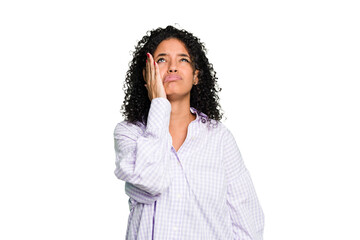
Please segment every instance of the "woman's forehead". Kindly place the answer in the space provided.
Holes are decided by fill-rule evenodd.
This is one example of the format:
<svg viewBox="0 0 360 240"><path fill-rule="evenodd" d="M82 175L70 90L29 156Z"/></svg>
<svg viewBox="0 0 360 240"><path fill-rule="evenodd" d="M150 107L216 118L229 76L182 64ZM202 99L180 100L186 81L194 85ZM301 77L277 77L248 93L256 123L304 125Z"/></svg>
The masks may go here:
<svg viewBox="0 0 360 240"><path fill-rule="evenodd" d="M154 55L157 54L174 54L174 53L178 55L180 54L190 56L187 49L185 45L181 40L175 38L171 38L169 39L163 40L157 47L155 51L154 50Z"/></svg>

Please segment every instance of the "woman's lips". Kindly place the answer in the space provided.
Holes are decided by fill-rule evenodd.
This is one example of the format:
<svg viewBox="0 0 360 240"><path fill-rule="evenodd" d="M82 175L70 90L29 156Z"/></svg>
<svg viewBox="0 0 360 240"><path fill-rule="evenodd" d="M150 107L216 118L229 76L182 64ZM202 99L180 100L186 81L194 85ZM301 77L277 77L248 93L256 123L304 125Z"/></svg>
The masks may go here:
<svg viewBox="0 0 360 240"><path fill-rule="evenodd" d="M181 80L181 77L178 75L169 75L165 77L164 82L164 83L167 82L179 80Z"/></svg>

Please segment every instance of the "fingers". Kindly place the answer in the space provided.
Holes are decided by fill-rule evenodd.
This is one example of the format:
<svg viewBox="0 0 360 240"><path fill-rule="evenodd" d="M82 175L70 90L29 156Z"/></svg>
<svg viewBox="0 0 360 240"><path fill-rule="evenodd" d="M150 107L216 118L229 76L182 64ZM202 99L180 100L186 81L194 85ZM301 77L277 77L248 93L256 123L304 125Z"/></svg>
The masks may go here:
<svg viewBox="0 0 360 240"><path fill-rule="evenodd" d="M160 69L157 63L155 61L154 65L155 63L154 69L155 67L155 79L157 87L157 93L156 91L157 97L161 97L166 98L166 94L162 79L162 77L160 73Z"/></svg>
<svg viewBox="0 0 360 240"><path fill-rule="evenodd" d="M162 79L161 79L159 67L157 63L155 61L154 65L155 71L155 79L160 83L162 83Z"/></svg>
<svg viewBox="0 0 360 240"><path fill-rule="evenodd" d="M154 80L155 74L154 64L154 60L151 54L149 53L147 53L147 61L146 65L147 75L147 84L151 84L148 82Z"/></svg>
<svg viewBox="0 0 360 240"><path fill-rule="evenodd" d="M146 67L145 80L147 84L149 84L150 76L151 76L151 72L150 67L152 67L148 64L150 63L149 55L147 52Z"/></svg>
<svg viewBox="0 0 360 240"><path fill-rule="evenodd" d="M159 87L163 89L164 87L161 74L160 73L160 69L157 63L156 62L154 67L155 69L155 77L156 83L160 86L162 87Z"/></svg>
<svg viewBox="0 0 360 240"><path fill-rule="evenodd" d="M146 83L145 86L148 91L148 93L150 100L154 97L154 91L156 88L156 78L155 63L153 58L151 54L149 53L147 53L146 66L146 74L145 72L146 80L145 78Z"/></svg>
<svg viewBox="0 0 360 240"><path fill-rule="evenodd" d="M154 62L152 55L149 53L147 53L146 68L146 83L149 87L150 86L152 85L154 81L153 81L155 77Z"/></svg>

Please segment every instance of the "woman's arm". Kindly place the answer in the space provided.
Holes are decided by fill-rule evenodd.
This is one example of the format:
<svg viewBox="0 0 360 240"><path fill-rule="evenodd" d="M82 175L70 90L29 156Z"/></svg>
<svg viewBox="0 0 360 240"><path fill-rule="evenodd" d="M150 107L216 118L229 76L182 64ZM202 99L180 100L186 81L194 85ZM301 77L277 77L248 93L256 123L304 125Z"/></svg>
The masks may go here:
<svg viewBox="0 0 360 240"><path fill-rule="evenodd" d="M227 128L223 136L223 150L224 162L227 173L226 175L228 180L227 191L227 202L232 222L234 237L234 239L259 240L263 240L264 219L264 215L256 194L250 175L244 164L241 154L234 138L230 131Z"/></svg>
<svg viewBox="0 0 360 240"><path fill-rule="evenodd" d="M148 117L147 125L143 134L136 133L127 122L123 121L117 125L114 131L114 138L116 157L115 165L116 163L115 175L120 179L127 182L125 186L126 188L126 194L133 198L138 202L150 204L158 198L160 194L168 188L171 182L171 177L170 156L172 143L172 139L169 130L169 126L171 107L170 102L165 98L161 98L152 99Z"/></svg>

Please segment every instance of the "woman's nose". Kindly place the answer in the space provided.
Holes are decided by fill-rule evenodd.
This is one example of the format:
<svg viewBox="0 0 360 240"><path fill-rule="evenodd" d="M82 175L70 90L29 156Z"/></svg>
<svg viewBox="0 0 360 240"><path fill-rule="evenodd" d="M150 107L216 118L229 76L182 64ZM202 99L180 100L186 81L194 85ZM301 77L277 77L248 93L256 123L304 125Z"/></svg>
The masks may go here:
<svg viewBox="0 0 360 240"><path fill-rule="evenodd" d="M176 63L175 65L173 61L172 61L169 66L168 71L170 73L177 72L177 68Z"/></svg>

